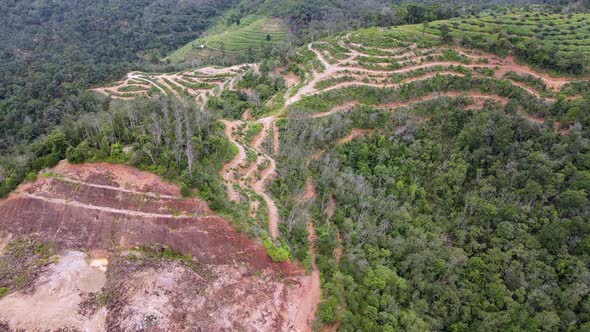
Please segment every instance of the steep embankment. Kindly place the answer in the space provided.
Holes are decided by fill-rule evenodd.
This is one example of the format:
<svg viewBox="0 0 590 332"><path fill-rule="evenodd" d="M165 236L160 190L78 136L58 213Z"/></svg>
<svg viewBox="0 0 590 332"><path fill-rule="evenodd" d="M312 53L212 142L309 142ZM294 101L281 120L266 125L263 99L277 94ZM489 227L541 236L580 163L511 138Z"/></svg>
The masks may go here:
<svg viewBox="0 0 590 332"><path fill-rule="evenodd" d="M306 298L311 282L300 268L290 263L273 263L260 245L232 229L227 221L213 213L202 200L181 197L177 186L162 182L157 176L122 165L96 164L72 165L62 161L58 166L40 176L35 182L22 185L0 204L0 238L5 239L32 236L42 241L56 243L60 262L44 271L26 292L15 292L0 300L0 321L4 321L13 329L38 330L72 327L89 330L137 330L153 324L162 330L189 331L201 329L287 330L290 318L297 315L301 298ZM154 259L142 248L157 244L156 248L168 248L190 256L188 265L186 255L182 260ZM103 287L110 294L106 305L89 306L89 298L100 295Z"/></svg>

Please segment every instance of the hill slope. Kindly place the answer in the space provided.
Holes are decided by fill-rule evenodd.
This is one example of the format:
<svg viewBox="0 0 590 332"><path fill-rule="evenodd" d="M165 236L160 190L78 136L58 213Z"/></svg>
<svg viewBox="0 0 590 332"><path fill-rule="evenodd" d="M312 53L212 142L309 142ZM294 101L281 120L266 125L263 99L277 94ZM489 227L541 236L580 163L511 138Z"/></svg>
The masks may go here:
<svg viewBox="0 0 590 332"><path fill-rule="evenodd" d="M174 62L189 61L195 58L203 60L208 57L223 57L237 53L250 53L249 57L254 59L255 55L254 51L262 50L268 48L286 41L287 33L287 28L282 20L278 18L274 18L253 16L247 16L239 20L239 25L236 23L227 26L225 21L221 21L207 31L206 35L189 43L175 51L164 59Z"/></svg>

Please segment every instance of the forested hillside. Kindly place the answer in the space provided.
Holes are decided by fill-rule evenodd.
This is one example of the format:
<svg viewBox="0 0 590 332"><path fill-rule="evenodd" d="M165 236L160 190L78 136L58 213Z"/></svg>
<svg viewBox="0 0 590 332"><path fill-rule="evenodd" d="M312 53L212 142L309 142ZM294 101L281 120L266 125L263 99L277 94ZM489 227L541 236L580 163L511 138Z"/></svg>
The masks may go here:
<svg viewBox="0 0 590 332"><path fill-rule="evenodd" d="M122 74L146 60L155 59L198 35L210 25L210 20L231 5L233 1L208 1L171 3L166 1L141 0L135 1L54 1L48 2L7 0L0 3L0 40L1 46L0 79L1 149L5 151L16 144L27 142L55 126L64 116L84 112L84 99L78 99L79 90Z"/></svg>
<svg viewBox="0 0 590 332"><path fill-rule="evenodd" d="M90 85L119 77L129 70L150 62L157 63L162 55L196 37L210 25L213 19L234 3L234 1L217 1L175 2L150 0L80 1L24 1L2 0L0 4L0 131L1 176L4 187L11 187L21 179L32 158L28 144L41 135L45 135L66 118L95 111L98 106L92 95L84 92Z"/></svg>

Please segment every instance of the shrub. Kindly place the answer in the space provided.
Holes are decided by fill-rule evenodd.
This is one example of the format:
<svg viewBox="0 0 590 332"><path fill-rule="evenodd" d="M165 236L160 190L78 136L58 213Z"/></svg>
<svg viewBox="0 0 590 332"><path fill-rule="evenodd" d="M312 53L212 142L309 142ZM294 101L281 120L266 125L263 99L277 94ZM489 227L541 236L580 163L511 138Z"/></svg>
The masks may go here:
<svg viewBox="0 0 590 332"><path fill-rule="evenodd" d="M87 142L86 141L82 141L78 146L74 147L68 147L66 151L66 157L68 161L69 162L73 164L77 164L85 162L89 156L89 147Z"/></svg>
<svg viewBox="0 0 590 332"><path fill-rule="evenodd" d="M1 298L7 295L9 291L9 288L5 287L0 287L0 298Z"/></svg>
<svg viewBox="0 0 590 332"><path fill-rule="evenodd" d="M183 197L187 197L191 196L191 191L188 185L183 182L183 183L180 184L180 192Z"/></svg>
<svg viewBox="0 0 590 332"><path fill-rule="evenodd" d="M275 262L282 262L286 261L289 257L289 253L287 249L286 249L281 246L277 246L271 242L273 241L267 238L269 237L263 236L262 243L267 253L274 263Z"/></svg>

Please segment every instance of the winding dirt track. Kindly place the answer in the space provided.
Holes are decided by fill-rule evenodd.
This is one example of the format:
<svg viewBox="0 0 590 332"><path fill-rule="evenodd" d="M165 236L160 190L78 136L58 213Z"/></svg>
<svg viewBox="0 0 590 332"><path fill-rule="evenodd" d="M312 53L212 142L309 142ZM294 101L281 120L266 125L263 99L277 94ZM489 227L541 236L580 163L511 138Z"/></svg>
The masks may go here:
<svg viewBox="0 0 590 332"><path fill-rule="evenodd" d="M239 125L243 123L242 121L234 121L222 120L225 125L225 135L238 149L238 154L227 164L222 168L221 175L227 183L228 196L231 200L235 201L239 200L239 194L234 190L234 185L251 189L257 194L263 198L267 206L268 213L269 233L272 239L276 239L278 236L279 212L275 202L266 192L266 186L276 173L276 163L274 159L261 150L260 146L271 130L276 119L273 117L269 117L257 121L263 124L263 128L260 133L248 148L252 149L258 155L257 162L252 164L247 168L243 177L238 174L237 178L234 170L248 163L246 149L244 145L234 138L234 133ZM265 168L259 173L259 177L252 185L251 181L258 165ZM267 163L266 167L263 163Z"/></svg>
<svg viewBox="0 0 590 332"><path fill-rule="evenodd" d="M303 97L349 86L360 86L387 87L396 88L405 83L422 80L437 74L436 72L426 74L405 80L400 84L370 82L365 80L358 80L340 83L324 88L316 88L316 83L341 75L349 75L356 72L366 75L385 75L402 74L422 69L426 69L441 66L460 66L467 69L486 68L494 70L494 78L503 79L504 74L511 71L521 75L530 75L543 81L549 89L558 92L565 84L576 80L569 78L557 78L536 71L528 66L517 64L512 56L502 59L494 55L480 52L475 56L458 47L445 48L452 49L473 63L466 63L455 61L429 61L423 56L418 56L413 52L407 52L400 54L396 54L400 49L378 49L382 51L387 51L392 56L377 56L378 58L391 59L414 56L408 60L416 61L421 59L420 63L414 64L393 70L381 69L369 69L358 66L351 66L352 59L358 56L374 57L349 47L348 58L330 63L321 52L313 47L313 43L309 43L307 49L313 52L325 68L323 72L314 72L312 78L305 83L293 96L286 98L285 107L294 104ZM511 83L524 89L529 93L538 98L542 98L540 93L526 84L511 81ZM444 71L439 74L463 76L462 74L453 72ZM544 98L549 101L555 101L551 98ZM362 46L357 44L348 43L349 45Z"/></svg>
<svg viewBox="0 0 590 332"><path fill-rule="evenodd" d="M316 315L317 307L321 299L321 290L319 270L315 261L316 260L315 245L316 237L315 230L312 223L308 220L307 225L307 229L309 234L310 250L312 266L310 291L308 296L304 297L298 307L297 314L295 318L295 327L294 331L311 331L311 323Z"/></svg>
<svg viewBox="0 0 590 332"><path fill-rule="evenodd" d="M227 185L227 196L230 201L235 201L239 200L239 194L235 190L233 186L236 183L233 174L234 170L238 168L240 164L241 164L246 160L247 156L244 147L236 141L234 139L232 133L235 128L236 124L235 122L231 122L226 120L221 120L225 125L225 129L224 131L225 135L230 141L233 144L238 148L238 152L234 158L230 162L223 166L221 173L222 178L226 181Z"/></svg>

